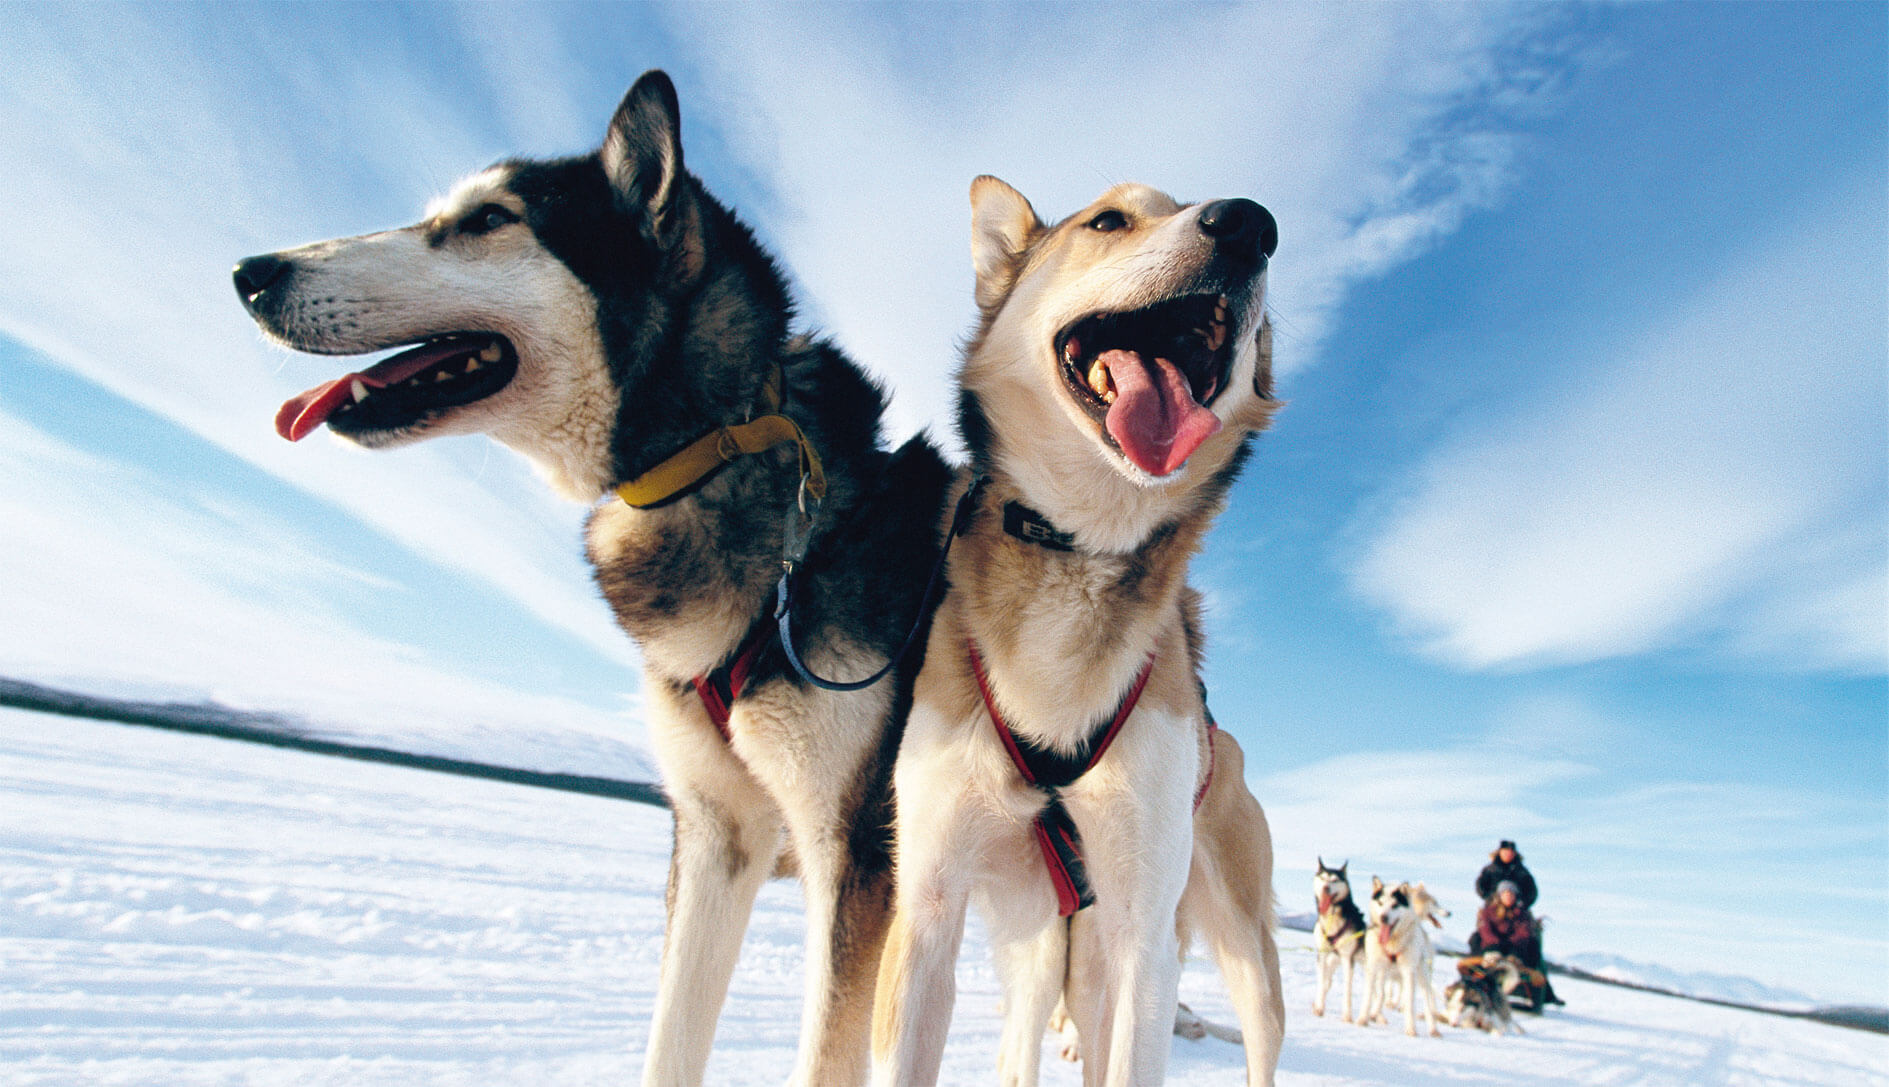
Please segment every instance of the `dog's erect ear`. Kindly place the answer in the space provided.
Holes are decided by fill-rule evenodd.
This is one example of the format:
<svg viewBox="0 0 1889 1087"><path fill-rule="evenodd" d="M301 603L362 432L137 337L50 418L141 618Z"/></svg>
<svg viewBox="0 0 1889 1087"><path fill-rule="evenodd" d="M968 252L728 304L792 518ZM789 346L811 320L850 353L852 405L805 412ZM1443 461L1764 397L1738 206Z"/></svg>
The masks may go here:
<svg viewBox="0 0 1889 1087"><path fill-rule="evenodd" d="M1384 887L1384 882L1376 875L1372 875L1372 886L1374 895L1382 891Z"/></svg>
<svg viewBox="0 0 1889 1087"><path fill-rule="evenodd" d="M603 168L622 209L645 216L658 240L673 228L674 210L683 170L678 99L671 79L661 70L651 70L640 77L624 97L611 121L600 151Z"/></svg>
<svg viewBox="0 0 1889 1087"><path fill-rule="evenodd" d="M972 226L971 250L976 281L976 301L987 312L1000 302L1015 273L1017 261L1032 237L1043 225L1026 198L1014 188L993 176L981 175L971 184Z"/></svg>
<svg viewBox="0 0 1889 1087"><path fill-rule="evenodd" d="M1322 859L1322 855L1317 857L1318 869L1320 871L1331 871Z"/></svg>

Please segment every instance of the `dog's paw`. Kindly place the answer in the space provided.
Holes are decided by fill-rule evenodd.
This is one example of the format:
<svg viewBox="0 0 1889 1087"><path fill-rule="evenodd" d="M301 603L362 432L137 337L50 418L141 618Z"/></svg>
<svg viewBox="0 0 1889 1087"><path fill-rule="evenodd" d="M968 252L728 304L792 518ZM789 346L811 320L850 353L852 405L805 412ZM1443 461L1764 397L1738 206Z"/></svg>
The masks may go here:
<svg viewBox="0 0 1889 1087"><path fill-rule="evenodd" d="M1316 1017L1322 1017L1324 1013L1324 1009L1321 1005L1314 1004L1312 1008L1312 1014Z"/></svg>
<svg viewBox="0 0 1889 1087"><path fill-rule="evenodd" d="M1208 1035L1207 1024L1184 1004L1178 1004L1173 1032L1177 1036L1193 1041L1200 1041Z"/></svg>

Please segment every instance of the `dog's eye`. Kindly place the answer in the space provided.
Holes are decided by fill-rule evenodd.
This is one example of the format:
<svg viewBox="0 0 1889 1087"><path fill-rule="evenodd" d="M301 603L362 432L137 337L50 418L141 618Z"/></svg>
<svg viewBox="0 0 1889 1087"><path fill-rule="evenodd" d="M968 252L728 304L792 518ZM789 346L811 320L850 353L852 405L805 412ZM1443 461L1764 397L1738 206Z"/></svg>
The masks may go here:
<svg viewBox="0 0 1889 1087"><path fill-rule="evenodd" d="M460 221L460 231L470 234L483 234L492 232L506 225L520 221L519 216L503 206L495 204L485 204Z"/></svg>
<svg viewBox="0 0 1889 1087"><path fill-rule="evenodd" d="M1129 225L1126 216L1119 211L1111 209L1103 212L1094 217L1087 225L1092 229L1100 232L1111 232L1124 229Z"/></svg>

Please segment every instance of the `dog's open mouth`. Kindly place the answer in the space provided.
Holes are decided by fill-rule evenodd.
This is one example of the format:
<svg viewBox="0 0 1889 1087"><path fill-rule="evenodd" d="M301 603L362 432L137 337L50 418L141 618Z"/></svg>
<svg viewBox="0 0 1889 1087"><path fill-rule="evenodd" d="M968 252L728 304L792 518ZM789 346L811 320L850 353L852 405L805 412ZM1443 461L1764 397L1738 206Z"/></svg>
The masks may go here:
<svg viewBox="0 0 1889 1087"><path fill-rule="evenodd" d="M446 410L489 397L504 388L517 373L517 352L504 337L490 333L458 333L434 338L355 373L350 373L304 392L284 403L276 415L276 431L287 440L298 441L325 423L343 434L398 429L426 422Z"/></svg>
<svg viewBox="0 0 1889 1087"><path fill-rule="evenodd" d="M1219 419L1209 408L1224 387L1233 355L1234 329L1226 295L1200 294L1173 299L1136 311L1092 315L1071 325L1057 336L1056 347L1071 394L1131 462L1154 477L1166 476L1179 469L1203 441L1221 428Z"/></svg>

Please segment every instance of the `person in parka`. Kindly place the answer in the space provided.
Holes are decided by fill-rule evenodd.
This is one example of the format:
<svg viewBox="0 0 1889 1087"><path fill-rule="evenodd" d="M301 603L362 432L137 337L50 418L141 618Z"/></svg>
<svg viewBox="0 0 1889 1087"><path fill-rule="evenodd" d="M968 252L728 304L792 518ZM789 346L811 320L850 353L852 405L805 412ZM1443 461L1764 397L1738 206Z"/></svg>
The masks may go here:
<svg viewBox="0 0 1889 1087"><path fill-rule="evenodd" d="M1540 970L1541 956L1538 927L1527 906L1519 901L1519 886L1512 881L1504 880L1499 883L1495 893L1478 912L1476 932L1469 942L1471 954L1492 951L1513 956L1532 969Z"/></svg>
<svg viewBox="0 0 1889 1087"><path fill-rule="evenodd" d="M1496 851L1492 852L1490 863L1483 868L1476 882L1477 897L1486 902L1494 895L1499 884L1505 881L1515 883L1517 890L1517 896L1524 908L1532 909L1538 897L1537 886L1512 840L1502 840Z"/></svg>

